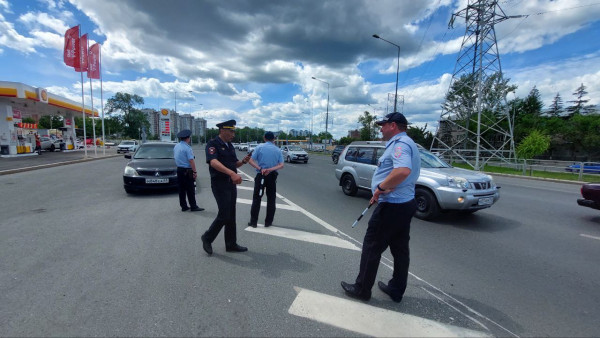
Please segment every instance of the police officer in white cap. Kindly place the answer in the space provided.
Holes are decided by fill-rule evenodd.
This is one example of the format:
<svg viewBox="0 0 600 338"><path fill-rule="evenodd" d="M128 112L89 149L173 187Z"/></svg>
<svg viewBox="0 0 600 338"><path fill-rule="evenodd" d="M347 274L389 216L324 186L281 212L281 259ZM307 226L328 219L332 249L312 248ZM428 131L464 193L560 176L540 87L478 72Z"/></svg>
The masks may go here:
<svg viewBox="0 0 600 338"><path fill-rule="evenodd" d="M177 173L179 189L179 201L182 211L201 211L205 209L198 207L195 197L195 181L197 177L197 172L192 149L190 145L191 141L191 130L186 129L179 132L176 136L181 140L174 148L174 156L177 167ZM186 201L186 200L186 195L189 202L189 208Z"/></svg>

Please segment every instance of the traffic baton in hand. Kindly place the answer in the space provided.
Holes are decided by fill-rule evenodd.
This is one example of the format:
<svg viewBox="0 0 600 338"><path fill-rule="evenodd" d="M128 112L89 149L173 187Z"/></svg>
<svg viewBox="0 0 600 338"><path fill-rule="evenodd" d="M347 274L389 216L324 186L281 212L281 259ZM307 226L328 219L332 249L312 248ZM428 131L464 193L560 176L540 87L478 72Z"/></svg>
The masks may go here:
<svg viewBox="0 0 600 338"><path fill-rule="evenodd" d="M368 204L370 205L366 208L364 210L361 214L352 225L352 228L354 228L358 222L359 222L369 209L374 203L372 204Z"/></svg>

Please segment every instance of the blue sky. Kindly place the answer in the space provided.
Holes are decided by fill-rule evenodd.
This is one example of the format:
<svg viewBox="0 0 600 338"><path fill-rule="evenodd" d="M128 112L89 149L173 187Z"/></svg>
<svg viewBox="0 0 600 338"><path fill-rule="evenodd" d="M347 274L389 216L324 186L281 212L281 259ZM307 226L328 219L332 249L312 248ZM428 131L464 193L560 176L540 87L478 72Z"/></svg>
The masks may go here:
<svg viewBox="0 0 600 338"><path fill-rule="evenodd" d="M357 126L357 118L366 110L381 117L386 109L386 96L395 91L397 48L371 36L376 34L401 46L399 92L405 99L403 110L411 123L434 129L440 116L440 106L449 85L465 28L463 22L457 19L452 30L447 28L451 14L465 7L468 1L434 0L410 1L384 0L305 0L301 1L237 0L220 1L106 0L0 0L0 81L22 82L79 101L80 97L80 76L61 61L65 29L79 24L83 33L88 33L91 40L102 44L104 100L120 91L140 95L145 99L144 108L174 108L177 94L177 111L207 118L209 126L234 117L240 126L260 127L269 130L309 129L312 115L313 133L324 131L327 106L327 84L313 80L313 76L329 83L329 131L338 139ZM587 87L589 103L600 104L600 0L506 0L497 2L508 16L522 16L498 23L496 31L503 72L519 90L507 98L525 97L535 85L539 90L547 107L558 92L566 103L581 82ZM94 82L95 107L99 101L99 83Z"/></svg>

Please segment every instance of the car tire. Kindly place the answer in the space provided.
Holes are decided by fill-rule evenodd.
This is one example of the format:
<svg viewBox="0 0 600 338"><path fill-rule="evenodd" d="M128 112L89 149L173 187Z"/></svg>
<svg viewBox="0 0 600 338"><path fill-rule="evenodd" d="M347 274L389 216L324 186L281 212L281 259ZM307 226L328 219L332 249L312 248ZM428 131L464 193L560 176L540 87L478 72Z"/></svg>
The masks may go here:
<svg viewBox="0 0 600 338"><path fill-rule="evenodd" d="M304 163L307 164L308 162L308 160L305 160Z"/></svg>
<svg viewBox="0 0 600 338"><path fill-rule="evenodd" d="M356 185L355 181L351 174L347 174L341 177L340 183L342 187L343 193L349 196L354 196L357 194L358 188Z"/></svg>
<svg viewBox="0 0 600 338"><path fill-rule="evenodd" d="M55 150L55 146L56 145L52 144L49 149L49 151L54 152Z"/></svg>
<svg viewBox="0 0 600 338"><path fill-rule="evenodd" d="M128 187L124 187L126 193L129 194L130 194L134 193L134 189Z"/></svg>
<svg viewBox="0 0 600 338"><path fill-rule="evenodd" d="M418 218L424 220L430 220L438 216L440 209L436 198L433 192L425 188L416 187L415 192L415 200L417 204L417 209L415 215Z"/></svg>
<svg viewBox="0 0 600 338"><path fill-rule="evenodd" d="M286 160L287 160L288 163L291 163L292 161L290 156L288 156Z"/></svg>
<svg viewBox="0 0 600 338"><path fill-rule="evenodd" d="M333 156L332 159L334 164L337 164L339 160L339 156Z"/></svg>

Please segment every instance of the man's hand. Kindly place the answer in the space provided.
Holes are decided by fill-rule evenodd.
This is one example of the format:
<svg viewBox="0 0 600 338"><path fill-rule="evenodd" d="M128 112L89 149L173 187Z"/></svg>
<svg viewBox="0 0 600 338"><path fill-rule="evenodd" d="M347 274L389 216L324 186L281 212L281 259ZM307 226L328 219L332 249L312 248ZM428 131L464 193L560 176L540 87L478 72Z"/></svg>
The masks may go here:
<svg viewBox="0 0 600 338"><path fill-rule="evenodd" d="M248 163L249 159L250 161L251 155L252 154L247 154L243 159L242 161L244 164Z"/></svg>
<svg viewBox="0 0 600 338"><path fill-rule="evenodd" d="M370 205L371 204L378 202L379 196L382 194L386 194L392 191L394 189L387 189L384 191L378 190L380 189L375 189L375 192L372 197L370 201Z"/></svg>
<svg viewBox="0 0 600 338"><path fill-rule="evenodd" d="M242 177L238 174L234 172L229 176L234 184L241 184L242 182Z"/></svg>
<svg viewBox="0 0 600 338"><path fill-rule="evenodd" d="M262 169L261 172L262 175L265 176L266 176L271 172L270 169Z"/></svg>

